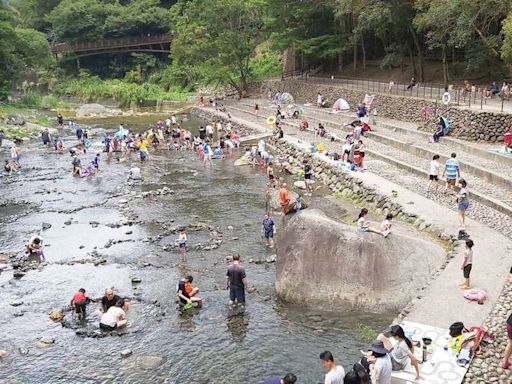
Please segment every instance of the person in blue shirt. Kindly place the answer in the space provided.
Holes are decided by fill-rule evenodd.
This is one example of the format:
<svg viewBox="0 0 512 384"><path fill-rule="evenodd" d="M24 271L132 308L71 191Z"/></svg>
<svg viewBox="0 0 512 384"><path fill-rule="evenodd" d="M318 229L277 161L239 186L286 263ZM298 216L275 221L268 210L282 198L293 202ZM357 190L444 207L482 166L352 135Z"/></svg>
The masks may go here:
<svg viewBox="0 0 512 384"><path fill-rule="evenodd" d="M262 232L264 236L267 241L267 245L271 248L273 248L273 242L274 228L275 224L273 220L270 215L271 214L266 214L262 223Z"/></svg>
<svg viewBox="0 0 512 384"><path fill-rule="evenodd" d="M100 155L98 152L92 162L93 165L96 170L99 170L100 156Z"/></svg>
<svg viewBox="0 0 512 384"><path fill-rule="evenodd" d="M446 160L445 164L445 168L443 172L443 177L446 176L447 192L448 190L451 194L455 194L455 186L457 178L460 178L460 165L456 157L456 153L452 153L450 158Z"/></svg>
<svg viewBox="0 0 512 384"><path fill-rule="evenodd" d="M287 375L282 378L278 376L274 376L261 383L263 384L295 384L297 379L297 377L292 373L288 373Z"/></svg>

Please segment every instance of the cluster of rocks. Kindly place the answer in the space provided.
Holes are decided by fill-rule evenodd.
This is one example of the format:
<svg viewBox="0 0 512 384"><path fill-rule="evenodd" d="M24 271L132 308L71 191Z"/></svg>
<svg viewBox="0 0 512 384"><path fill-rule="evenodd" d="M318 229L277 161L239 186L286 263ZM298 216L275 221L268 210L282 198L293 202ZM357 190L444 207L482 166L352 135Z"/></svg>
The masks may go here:
<svg viewBox="0 0 512 384"><path fill-rule="evenodd" d="M441 228L414 214L406 212L401 205L394 201L391 196L385 196L381 195L373 189L363 184L363 181L355 178L348 172L325 161L317 157L313 157L311 162L314 177L330 188L334 192L343 198L373 209L378 213L384 215L391 213L395 217L409 223L419 230L427 232L438 237L442 240L453 244L457 239L453 236L447 233ZM283 139L278 140L272 139L277 152L281 156L292 157L301 163L306 159L311 159L311 155L302 149L290 143Z"/></svg>
<svg viewBox="0 0 512 384"><path fill-rule="evenodd" d="M483 344L479 353L473 360L463 382L464 384L483 383L512 383L512 369L503 370L500 366L504 351L507 344L506 321L508 316L512 310L512 304L510 300L512 296L512 278L510 278L493 309L483 324L483 328L495 336L494 342L487 344Z"/></svg>
<svg viewBox="0 0 512 384"><path fill-rule="evenodd" d="M413 122L420 123L421 129L431 131L437 115L446 116L451 122L450 135L471 141L494 142L503 142L503 136L512 125L512 115L503 113L477 112L457 108L452 105L445 106L444 103L397 95L378 94L373 103L373 107L377 110L379 116ZM264 86L273 90L278 90L291 93L297 100L307 102L315 102L318 92L328 99L331 106L339 98L344 98L354 111L364 98L367 92L345 88L339 85L326 85L291 79L281 81L268 81Z"/></svg>

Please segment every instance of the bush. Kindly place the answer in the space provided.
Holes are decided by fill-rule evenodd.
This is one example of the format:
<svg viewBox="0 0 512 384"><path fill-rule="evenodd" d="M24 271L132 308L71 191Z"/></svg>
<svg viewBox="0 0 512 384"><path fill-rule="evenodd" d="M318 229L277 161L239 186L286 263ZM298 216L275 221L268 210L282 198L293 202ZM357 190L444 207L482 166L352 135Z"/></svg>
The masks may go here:
<svg viewBox="0 0 512 384"><path fill-rule="evenodd" d="M39 108L41 103L42 97L40 94L31 92L22 96L20 100L17 104L21 106L21 107L34 108Z"/></svg>
<svg viewBox="0 0 512 384"><path fill-rule="evenodd" d="M40 107L44 109L55 109L63 107L66 104L54 95L45 95L47 96L43 96L40 102Z"/></svg>

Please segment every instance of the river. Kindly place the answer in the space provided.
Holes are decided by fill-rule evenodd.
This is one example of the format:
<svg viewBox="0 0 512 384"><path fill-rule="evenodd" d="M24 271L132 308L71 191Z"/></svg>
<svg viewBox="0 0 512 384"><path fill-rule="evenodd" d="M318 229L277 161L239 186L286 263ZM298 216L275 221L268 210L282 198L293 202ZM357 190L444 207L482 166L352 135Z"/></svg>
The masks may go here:
<svg viewBox="0 0 512 384"><path fill-rule="evenodd" d="M262 260L274 254L264 244L260 236L265 179L264 173L249 167L234 167L232 158L215 162L213 169L205 169L192 152L158 150L143 167L144 183L130 186L125 182L129 164L103 161L101 174L90 178L75 178L70 175L71 161L68 151L60 155L46 149L39 143L29 143L22 146L22 174L0 180L0 213L0 254L18 253L29 236L40 232L45 241L47 262L28 272L20 279L13 279L10 267L0 275L0 349L8 351L8 356L0 360L0 382L13 383L257 383L270 375L294 372L302 383L319 383L325 375L317 355L327 348L346 369L359 358L359 349L366 347L359 329L360 323L379 330L391 321L393 315L379 315L348 310L336 311L283 304L274 295L275 266L271 263L248 263L249 259ZM65 307L78 287L83 287L92 298L100 297L106 286L114 286L120 295L131 298L129 325L125 334L100 338L77 336L74 330L48 319L49 311ZM255 292L248 294L246 312L239 313L227 307L228 293L224 290L226 255L241 254L249 281ZM175 303L175 286L179 278L192 273L204 299L204 308L180 316ZM212 235L207 226L217 229L223 242L218 248L189 250L186 262L169 246L177 237L172 231L176 225L196 225L199 230L189 232L189 245L206 244ZM97 330L96 303L88 306L87 330ZM144 120L123 118L128 128L143 127L156 119L145 115ZM141 197L142 193L167 187L175 193ZM112 128L118 120L94 121L96 127ZM195 129L201 121L192 115L183 124ZM83 159L91 160L100 146L98 136L92 149ZM39 343L41 337L54 338L54 344ZM122 359L120 351L129 348L134 353ZM41 231L42 222L51 224L51 228ZM5 147L0 150L2 157L9 156ZM74 324L68 311L65 321ZM141 283L132 283L132 277L140 278Z"/></svg>

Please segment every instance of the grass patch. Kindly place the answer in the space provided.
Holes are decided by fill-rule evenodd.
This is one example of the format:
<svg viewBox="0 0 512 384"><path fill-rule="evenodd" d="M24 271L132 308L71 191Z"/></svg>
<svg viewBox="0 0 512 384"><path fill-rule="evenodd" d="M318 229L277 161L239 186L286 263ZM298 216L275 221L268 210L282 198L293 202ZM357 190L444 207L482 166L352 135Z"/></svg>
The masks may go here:
<svg viewBox="0 0 512 384"><path fill-rule="evenodd" d="M368 326L363 324L359 324L359 330L361 337L365 342L369 343L377 339L378 333L377 331L372 328Z"/></svg>
<svg viewBox="0 0 512 384"><path fill-rule="evenodd" d="M16 126L0 126L0 130L2 130L6 139L21 138L21 139L26 138L28 138L36 136L39 134L39 130L36 128L32 128Z"/></svg>

